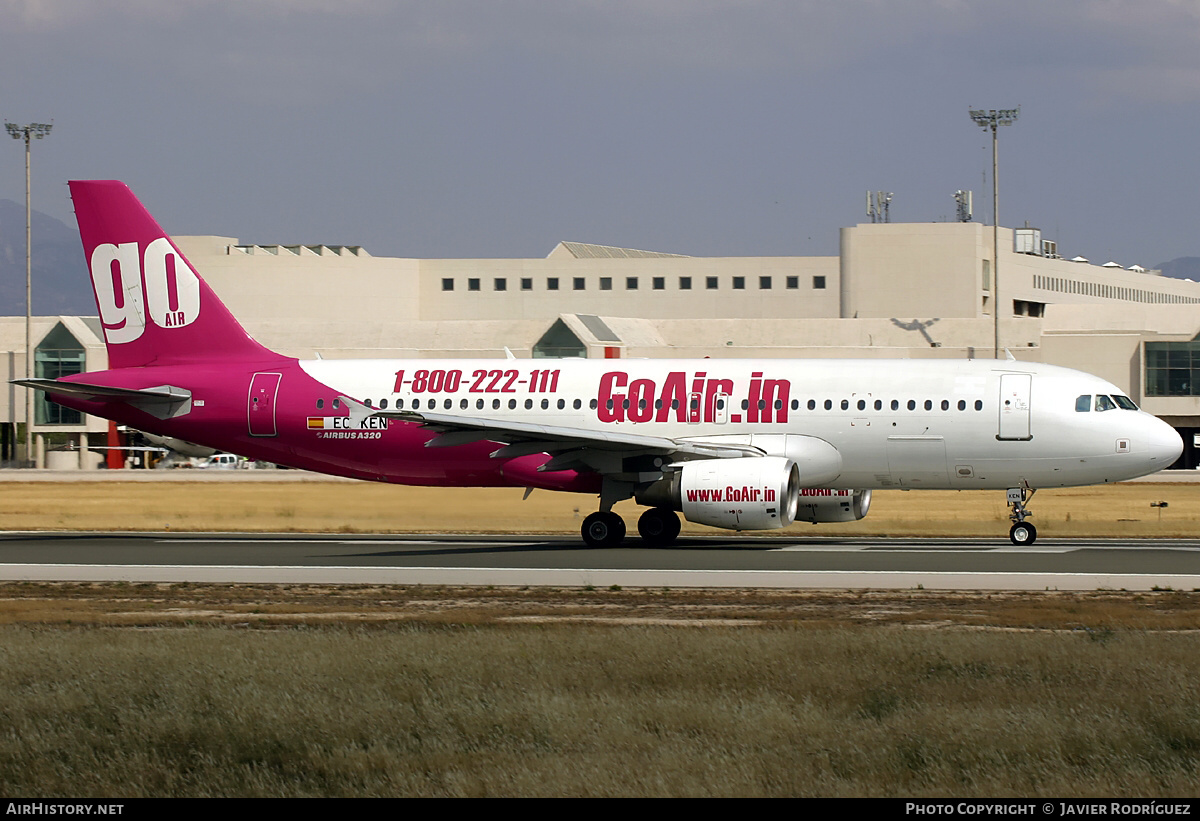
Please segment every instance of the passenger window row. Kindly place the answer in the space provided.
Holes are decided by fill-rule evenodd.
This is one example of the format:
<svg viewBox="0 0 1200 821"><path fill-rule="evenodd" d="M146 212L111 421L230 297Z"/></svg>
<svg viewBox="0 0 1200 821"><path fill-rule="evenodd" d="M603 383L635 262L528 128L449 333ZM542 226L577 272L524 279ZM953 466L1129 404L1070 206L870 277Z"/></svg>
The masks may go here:
<svg viewBox="0 0 1200 821"><path fill-rule="evenodd" d="M950 400L943 399L936 403L928 398L922 401L911 399L904 402L893 398L886 406L893 411L905 410L947 411L955 407L959 411L973 410L983 411L984 401L976 399L971 404L961 399L952 404ZM884 400L875 399L869 406L867 400L859 399L853 404L857 411L884 411ZM805 406L810 411L816 411L819 407L827 411L835 409L834 399L826 399L819 404L817 399L809 399ZM544 397L539 401L530 398L523 401L524 410L532 410L536 406L549 411L553 402ZM383 398L376 405L370 398L364 402L369 407L387 411L390 400ZM1097 410L1106 410L1114 406L1107 396L1097 397ZM835 406L843 411L851 410L851 400L842 399ZM440 400L431 398L424 401L428 410L436 410ZM558 410L566 410L568 400L559 398L552 405ZM452 410L455 404L453 399L447 398L440 401L443 409ZM414 398L408 403L411 410L420 410L422 399ZM483 398L477 398L474 404L476 410L483 410L488 406ZM466 398L458 400L459 410L468 410L471 402ZM489 403L492 410L502 409L502 399L496 398ZM521 403L514 398L507 400L507 408L514 411ZM570 402L572 410L580 410L584 404L579 398ZM800 411L801 401L793 399L789 404L792 411ZM719 396L715 403L718 410L725 410L725 398ZM783 410L783 400L775 399L772 404L775 410ZM405 409L405 399L396 399L395 410ZM749 400L743 399L740 404L742 411L749 410ZM654 409L663 408L663 399L654 400ZM758 400L758 410L767 408L767 400ZM1137 408L1125 397L1114 397L1118 401L1123 400L1133 409ZM316 399L316 409L323 409L325 399ZM671 400L670 407L675 410L679 409L679 400ZM1083 396L1077 402L1077 410L1081 410L1079 403L1086 399L1090 402L1091 396ZM599 403L593 398L588 405L594 411ZM330 406L336 410L341 406L335 397ZM647 408L647 401L643 399L637 404L640 409ZM624 399L621 406L626 409L630 408L630 400ZM1108 401L1110 407L1100 407L1100 398ZM694 398L689 405L694 409L700 406ZM615 406L611 398L607 403L609 410Z"/></svg>

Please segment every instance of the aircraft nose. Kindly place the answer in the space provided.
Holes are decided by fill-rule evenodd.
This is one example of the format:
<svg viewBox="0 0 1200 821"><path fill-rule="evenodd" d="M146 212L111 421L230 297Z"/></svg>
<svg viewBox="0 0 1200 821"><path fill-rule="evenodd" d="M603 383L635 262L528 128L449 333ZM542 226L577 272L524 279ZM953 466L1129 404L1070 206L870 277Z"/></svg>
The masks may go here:
<svg viewBox="0 0 1200 821"><path fill-rule="evenodd" d="M1151 417L1151 424L1148 433L1148 456L1155 470L1166 469L1178 459L1184 448L1183 440L1175 429L1168 424L1156 417Z"/></svg>

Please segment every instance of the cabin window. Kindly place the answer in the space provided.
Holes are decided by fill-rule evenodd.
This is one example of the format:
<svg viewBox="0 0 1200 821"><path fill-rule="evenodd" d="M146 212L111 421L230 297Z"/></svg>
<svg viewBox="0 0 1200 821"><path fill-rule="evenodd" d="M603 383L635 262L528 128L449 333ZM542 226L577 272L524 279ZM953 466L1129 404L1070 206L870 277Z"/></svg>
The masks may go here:
<svg viewBox="0 0 1200 821"><path fill-rule="evenodd" d="M1092 395L1082 395L1077 398L1075 407L1076 412L1090 412L1092 400Z"/></svg>
<svg viewBox="0 0 1200 821"><path fill-rule="evenodd" d="M316 402L316 408L321 410L324 406L324 400L322 399L317 399Z"/></svg>

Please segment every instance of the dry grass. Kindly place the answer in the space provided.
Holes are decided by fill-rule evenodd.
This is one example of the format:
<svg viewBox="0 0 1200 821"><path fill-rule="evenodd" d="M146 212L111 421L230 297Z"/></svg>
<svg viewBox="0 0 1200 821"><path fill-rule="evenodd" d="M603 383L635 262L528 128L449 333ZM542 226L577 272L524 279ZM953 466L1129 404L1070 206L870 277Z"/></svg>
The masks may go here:
<svg viewBox="0 0 1200 821"><path fill-rule="evenodd" d="M999 593L456 588L386 586L6 583L0 591L0 793L33 797L244 796L767 796L1192 797L1200 758L1200 593Z"/></svg>
<svg viewBox="0 0 1200 821"><path fill-rule="evenodd" d="M241 483L183 482L139 483L82 482L69 484L7 483L0 497L0 530L162 530L207 531L577 533L583 518L597 507L591 496L538 491L522 503L520 489L464 489L418 488L359 483ZM1046 537L1184 537L1200 535L1200 494L1191 485L1134 483L1075 489L1042 490L1032 504L1040 534ZM790 535L880 535L993 536L1007 534L1007 511L1001 491L876 491L870 514L862 522L816 526L800 523L785 531ZM617 507L632 527L639 508L628 502ZM684 533L718 533L714 529L685 524ZM1164 512L1150 507L1155 501L1170 502Z"/></svg>
<svg viewBox="0 0 1200 821"><path fill-rule="evenodd" d="M1147 633L974 632L781 626L766 629L530 626L451 627L416 624L392 629L303 628L245 631L205 628L157 631L7 627L0 631L0 727L0 792L28 796L1009 796L1194 796L1200 753L1200 711L1196 710L1200 636Z"/></svg>

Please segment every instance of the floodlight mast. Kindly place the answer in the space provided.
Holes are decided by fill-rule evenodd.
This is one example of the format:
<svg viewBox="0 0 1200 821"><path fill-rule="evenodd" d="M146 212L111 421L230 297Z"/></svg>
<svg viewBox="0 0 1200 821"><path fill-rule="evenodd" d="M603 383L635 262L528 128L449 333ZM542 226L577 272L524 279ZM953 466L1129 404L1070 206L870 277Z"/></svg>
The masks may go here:
<svg viewBox="0 0 1200 821"><path fill-rule="evenodd" d="M1000 360L1000 333L999 329L1000 299L998 280L999 255L998 248L998 185L997 176L998 160L997 156L998 144L997 134L999 126L1012 125L1018 118L1020 111L1019 105L1016 109L984 110L971 109L969 113L972 120L981 127L991 131L992 141L993 220L992 298L993 302L994 336L994 357Z"/></svg>
<svg viewBox="0 0 1200 821"><path fill-rule="evenodd" d="M25 149L26 215L26 315L25 332L26 342L25 365L25 376L27 380L32 378L32 372L34 355L31 342L31 320L32 316L31 283L31 154L30 149L31 139L42 139L50 133L53 124L33 123L22 126L13 123L5 122L5 128L13 139L24 140ZM30 466L37 466L32 446L33 404L33 390L26 387L25 440L25 463Z"/></svg>

